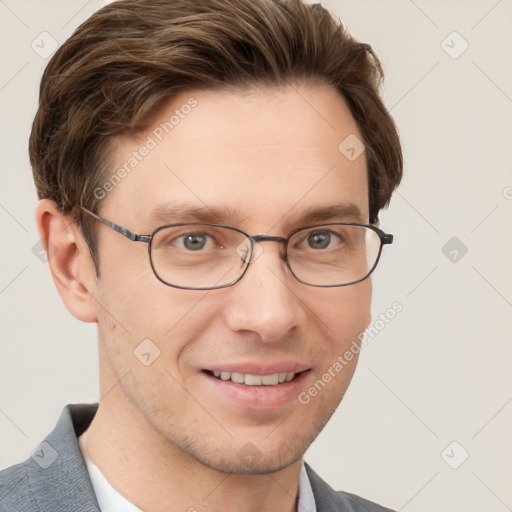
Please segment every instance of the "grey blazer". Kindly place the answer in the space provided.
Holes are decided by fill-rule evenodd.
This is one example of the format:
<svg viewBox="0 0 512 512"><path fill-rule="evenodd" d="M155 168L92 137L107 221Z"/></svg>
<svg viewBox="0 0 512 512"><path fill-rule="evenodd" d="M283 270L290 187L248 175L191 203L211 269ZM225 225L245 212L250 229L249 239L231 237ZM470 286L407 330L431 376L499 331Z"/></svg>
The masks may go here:
<svg viewBox="0 0 512 512"><path fill-rule="evenodd" d="M0 512L100 512L91 481L76 438L87 429L95 414L99 404L70 404L64 408L55 428L36 449L28 460L0 472ZM306 464L306 468L311 484L318 512L393 512L387 509L352 494L335 491L325 482Z"/></svg>

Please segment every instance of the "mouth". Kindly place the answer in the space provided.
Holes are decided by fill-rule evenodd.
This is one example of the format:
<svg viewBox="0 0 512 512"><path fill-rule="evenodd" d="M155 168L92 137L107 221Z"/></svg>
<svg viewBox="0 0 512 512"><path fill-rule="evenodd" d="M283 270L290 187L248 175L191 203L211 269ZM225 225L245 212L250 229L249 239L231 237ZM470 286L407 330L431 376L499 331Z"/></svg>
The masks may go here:
<svg viewBox="0 0 512 512"><path fill-rule="evenodd" d="M221 381L229 381L247 386L278 386L289 382L297 378L307 370L300 372L277 372L272 374L260 375L245 373L214 370L203 370L204 373Z"/></svg>
<svg viewBox="0 0 512 512"><path fill-rule="evenodd" d="M290 407L297 403L297 396L307 385L310 379L310 373L312 369L309 365L296 362L289 361L267 365L263 364L258 365L253 362L222 364L213 368L204 369L198 373L202 376L205 392L211 402L221 404L237 414L242 410L250 410L262 412L276 411L284 407Z"/></svg>

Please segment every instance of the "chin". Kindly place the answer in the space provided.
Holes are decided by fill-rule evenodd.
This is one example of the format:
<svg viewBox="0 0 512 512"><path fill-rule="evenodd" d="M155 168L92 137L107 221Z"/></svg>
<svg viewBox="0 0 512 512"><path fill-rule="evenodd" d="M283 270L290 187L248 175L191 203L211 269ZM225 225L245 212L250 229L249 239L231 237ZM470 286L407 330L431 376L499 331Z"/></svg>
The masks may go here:
<svg viewBox="0 0 512 512"><path fill-rule="evenodd" d="M220 473L240 475L266 475L275 473L284 469L302 458L303 452L297 453L293 453L289 452L286 456L281 456L274 454L265 455L261 453L255 448L251 451L247 450L247 454L243 456L236 453L230 457L224 456L216 458L215 456L208 457L203 456L195 459L201 464L215 471ZM246 446L250 446L248 442Z"/></svg>
<svg viewBox="0 0 512 512"><path fill-rule="evenodd" d="M253 443L248 436L243 443L233 438L233 442L229 445L219 443L213 450L210 442L202 445L193 444L186 447L181 447L187 454L202 465L220 473L244 475L262 475L275 473L286 468L301 459L313 439L306 438L303 433L302 436L284 441L278 437L272 442L268 438L259 439L255 438Z"/></svg>

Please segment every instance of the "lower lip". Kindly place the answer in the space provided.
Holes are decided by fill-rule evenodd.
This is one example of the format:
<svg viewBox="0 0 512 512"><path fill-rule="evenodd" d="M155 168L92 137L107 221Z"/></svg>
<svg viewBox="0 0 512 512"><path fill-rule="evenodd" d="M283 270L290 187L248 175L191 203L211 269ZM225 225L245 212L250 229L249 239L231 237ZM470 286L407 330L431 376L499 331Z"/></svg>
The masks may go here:
<svg viewBox="0 0 512 512"><path fill-rule="evenodd" d="M304 387L304 382L310 370L307 370L302 372L291 381L269 386L262 385L258 386L250 386L243 384L236 383L230 380L225 381L201 372L202 377L205 379L207 385L211 387L214 391L216 396L221 396L226 397L240 407L262 410L269 410L279 408L292 401L296 401L299 394Z"/></svg>

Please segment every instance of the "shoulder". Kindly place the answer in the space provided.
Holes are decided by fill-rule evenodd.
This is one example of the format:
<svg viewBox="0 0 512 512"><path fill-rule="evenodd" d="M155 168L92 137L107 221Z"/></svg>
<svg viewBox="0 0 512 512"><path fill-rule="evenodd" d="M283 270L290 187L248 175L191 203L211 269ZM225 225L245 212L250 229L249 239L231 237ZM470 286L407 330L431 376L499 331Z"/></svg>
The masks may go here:
<svg viewBox="0 0 512 512"><path fill-rule="evenodd" d="M37 506L30 491L30 485L27 471L25 465L27 463L21 463L0 471L0 512L11 512L17 510L37 510Z"/></svg>
<svg viewBox="0 0 512 512"><path fill-rule="evenodd" d="M305 464L306 468L313 492L317 508L317 512L333 512L337 511L350 512L394 512L390 509L356 495L346 492L336 491L331 487L307 464Z"/></svg>
<svg viewBox="0 0 512 512"><path fill-rule="evenodd" d="M24 512L33 511L50 512L68 510L76 512L100 512L86 466L79 447L77 437L87 428L97 409L97 404L70 404L64 408L54 429L36 448L25 462L21 463L0 471L0 512Z"/></svg>
<svg viewBox="0 0 512 512"><path fill-rule="evenodd" d="M336 493L340 499L345 501L351 508L347 507L346 509L347 511L362 512L395 512L391 509L387 508L356 495L349 493L337 491Z"/></svg>

